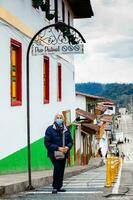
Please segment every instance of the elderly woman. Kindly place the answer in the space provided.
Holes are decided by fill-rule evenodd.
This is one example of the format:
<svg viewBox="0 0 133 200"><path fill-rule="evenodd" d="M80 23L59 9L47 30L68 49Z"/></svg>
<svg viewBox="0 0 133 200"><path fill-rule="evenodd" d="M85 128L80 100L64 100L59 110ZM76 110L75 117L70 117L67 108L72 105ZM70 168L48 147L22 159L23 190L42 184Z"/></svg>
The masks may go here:
<svg viewBox="0 0 133 200"><path fill-rule="evenodd" d="M68 152L71 148L73 144L72 138L70 132L66 127L64 124L64 118L62 114L56 114L55 116L53 125L49 126L45 132L44 143L48 151L48 156L50 159L54 167L53 176L53 185L52 183L53 188L52 193L55 194L58 192L65 192L66 190L62 188L63 184L64 171L65 167L66 160L68 156Z"/></svg>

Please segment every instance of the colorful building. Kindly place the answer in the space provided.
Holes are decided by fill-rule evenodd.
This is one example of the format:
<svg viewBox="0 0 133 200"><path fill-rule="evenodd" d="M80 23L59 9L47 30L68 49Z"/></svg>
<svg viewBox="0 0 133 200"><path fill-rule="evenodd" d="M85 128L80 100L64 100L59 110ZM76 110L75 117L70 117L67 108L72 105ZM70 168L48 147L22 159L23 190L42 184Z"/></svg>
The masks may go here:
<svg viewBox="0 0 133 200"><path fill-rule="evenodd" d="M27 105L26 94L27 84L26 79L26 58L27 48L30 41L34 34L42 28L55 22L62 21L71 26L73 26L73 18L90 18L93 14L89 0L85 1L80 0L76 1L68 0L51 0L43 1L25 0L27 1L16 0L12 1L8 0L0 2L0 39L1 43L0 64L1 68L0 89L0 103L1 107L0 111L1 121L0 127L1 131L0 150L0 174L6 173L27 171L27 116L26 105ZM46 55L34 56L30 55L30 67L29 71L30 77L30 103L31 141L31 160L32 170L47 169L51 168L50 162L47 158L46 151L43 144L43 140L46 128L53 122L54 114L63 112L65 116L66 122L70 123L75 120L75 91L74 64L72 55L64 55L55 53L51 55L47 54ZM45 10L45 3L47 3L48 9ZM72 150L72 157L74 157L74 150ZM72 135L75 129L72 126Z"/></svg>
<svg viewBox="0 0 133 200"><path fill-rule="evenodd" d="M85 101L85 109L86 111L91 113L95 113L95 106L96 106L98 102L104 101L106 99L103 97L97 96L85 93L79 92L76 91L76 97L77 101L76 99L77 104L80 104L81 106L81 101L83 105Z"/></svg>
<svg viewBox="0 0 133 200"><path fill-rule="evenodd" d="M96 124L96 115L90 112L88 112L86 111L87 107L86 106L88 102L88 96L92 96L87 94L86 95L78 92L76 92L76 107L77 105L76 114L77 116L76 121L77 129L76 134L77 136L76 143L78 147L76 152L77 156L77 163L80 163L84 165L88 164L91 157L95 157L96 145L96 136L99 129L99 128ZM95 98L93 95L93 99Z"/></svg>
<svg viewBox="0 0 133 200"><path fill-rule="evenodd" d="M114 106L115 104L110 100L107 101L104 97L96 96L80 92L76 92L76 107L77 105L76 113L85 118L80 122L81 126L80 131L81 137L81 155L83 154L81 163L82 162L83 164L87 164L90 158L95 156L98 157L100 156L98 152L99 148L101 148L101 152L103 156L105 156L107 152L110 142L111 144L112 136L112 126L113 120L112 122L112 118L113 117L106 114L109 109L111 105L112 108L113 105L113 111L115 110ZM109 128L109 129L106 128L110 127Z"/></svg>

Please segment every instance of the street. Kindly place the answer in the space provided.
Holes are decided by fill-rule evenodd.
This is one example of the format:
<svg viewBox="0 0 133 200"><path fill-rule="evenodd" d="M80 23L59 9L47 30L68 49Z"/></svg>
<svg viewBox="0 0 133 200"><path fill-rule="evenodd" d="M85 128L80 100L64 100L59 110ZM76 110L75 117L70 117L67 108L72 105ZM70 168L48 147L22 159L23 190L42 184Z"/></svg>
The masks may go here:
<svg viewBox="0 0 133 200"><path fill-rule="evenodd" d="M102 195L104 191L105 181L105 166L99 168L90 170L86 172L80 174L76 176L73 176L64 180L64 187L67 191L65 193L51 194L52 188L52 186L51 185L41 188L37 189L33 191L22 193L16 196L16 195L9 198L7 199L22 199L26 200L31 199L73 199L99 199L100 196L102 199Z"/></svg>
<svg viewBox="0 0 133 200"><path fill-rule="evenodd" d="M120 186L122 188L126 188L129 190L123 198L131 200L133 199L133 120L131 115L123 115L121 121L121 131L123 131L124 135L128 140L129 138L129 143L127 142L121 145L121 151L123 151L125 155L125 158L123 164L121 177Z"/></svg>
<svg viewBox="0 0 133 200"><path fill-rule="evenodd" d="M119 147L121 153L122 151L125 155L125 157L123 161L122 167L122 171L120 177L120 181L116 187L119 186L118 193L117 195L113 195L108 199L121 200L133 200L133 144L133 123L132 116L127 114L126 115L122 115L120 125L120 130L118 131L122 131L124 134L124 138L125 136L128 141L129 138L129 142L127 141L123 144L120 144ZM123 191L125 192L123 195Z"/></svg>
<svg viewBox="0 0 133 200"><path fill-rule="evenodd" d="M121 145L121 151L124 152L125 156L126 156L125 159L125 163L131 163L132 165L133 161L133 144L132 146L133 142L133 123L132 116L130 115L123 115L121 120L121 124L120 128L123 133L124 133L124 138L125 136L128 140L129 138L129 143L127 142L123 145Z"/></svg>

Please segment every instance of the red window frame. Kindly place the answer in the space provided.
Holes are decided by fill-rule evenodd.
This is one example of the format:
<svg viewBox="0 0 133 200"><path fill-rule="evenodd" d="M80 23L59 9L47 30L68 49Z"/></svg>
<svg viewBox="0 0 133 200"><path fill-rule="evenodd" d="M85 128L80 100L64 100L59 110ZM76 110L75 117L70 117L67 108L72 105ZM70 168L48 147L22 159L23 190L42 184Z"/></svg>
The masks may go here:
<svg viewBox="0 0 133 200"><path fill-rule="evenodd" d="M57 101L59 101L59 103L62 99L62 67L60 63L58 63L57 74L57 79L58 77L57 81L57 85L58 83L57 88L58 88L57 91Z"/></svg>
<svg viewBox="0 0 133 200"><path fill-rule="evenodd" d="M22 105L22 44L19 42L13 39L12 38L10 44L11 52L10 50L11 54L11 75L10 79L11 85L11 106L18 106ZM15 55L16 57L15 62L16 66L14 65L13 60L12 53L13 49L15 51ZM15 90L16 95L15 95L16 97L13 96L13 89L14 91L13 87L15 87L16 92Z"/></svg>
<svg viewBox="0 0 133 200"><path fill-rule="evenodd" d="M49 74L50 69L49 62L49 57L45 56L44 55L44 60L43 75L43 100L44 104L48 104L50 99L50 89L49 84L50 86L49 79L50 81Z"/></svg>

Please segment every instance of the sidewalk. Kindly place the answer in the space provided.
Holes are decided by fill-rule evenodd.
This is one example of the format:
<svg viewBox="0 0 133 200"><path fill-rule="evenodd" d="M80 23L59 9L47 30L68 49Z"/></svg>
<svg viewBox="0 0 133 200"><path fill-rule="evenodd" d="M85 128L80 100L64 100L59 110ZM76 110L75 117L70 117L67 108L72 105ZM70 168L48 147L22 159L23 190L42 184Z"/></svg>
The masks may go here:
<svg viewBox="0 0 133 200"><path fill-rule="evenodd" d="M26 173L19 173L21 174L16 174L0 175L0 196L3 195L8 194L12 194L20 192L25 191L28 185L28 174ZM42 171L36 171L32 172L32 186L36 188L37 187L43 186L52 183L52 176L53 170L46 170ZM65 178L68 177L72 176L85 171L96 168L100 166L101 159L97 158L94 158L90 160L88 165L82 166L77 166L69 167L65 169Z"/></svg>

